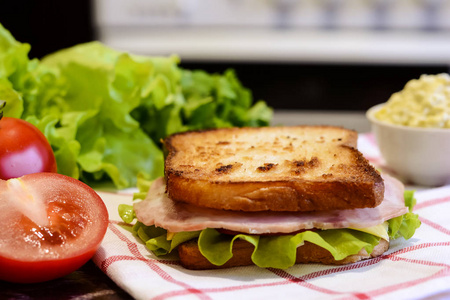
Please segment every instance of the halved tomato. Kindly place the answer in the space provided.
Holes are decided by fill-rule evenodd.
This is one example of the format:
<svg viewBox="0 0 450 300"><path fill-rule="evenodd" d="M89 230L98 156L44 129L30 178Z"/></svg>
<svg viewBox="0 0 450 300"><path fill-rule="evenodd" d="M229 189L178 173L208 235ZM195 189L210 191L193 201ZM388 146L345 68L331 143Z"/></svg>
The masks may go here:
<svg viewBox="0 0 450 300"><path fill-rule="evenodd" d="M34 173L18 178L0 181L0 280L23 283L40 282L57 278L66 275L79 268L93 256L98 248L106 232L108 224L108 213L105 205L102 200L94 190L76 179L55 173Z"/></svg>

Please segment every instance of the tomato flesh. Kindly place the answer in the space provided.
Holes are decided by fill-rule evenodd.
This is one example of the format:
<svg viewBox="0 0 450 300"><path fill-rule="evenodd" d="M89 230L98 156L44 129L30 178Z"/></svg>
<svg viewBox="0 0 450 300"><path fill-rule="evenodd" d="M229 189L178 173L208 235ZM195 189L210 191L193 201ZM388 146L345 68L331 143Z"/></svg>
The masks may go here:
<svg viewBox="0 0 450 300"><path fill-rule="evenodd" d="M28 174L42 172L57 172L57 166L54 154L51 147L46 138L35 126L30 123L20 119L5 117L0 120L0 179L5 179L16 178Z"/></svg>
<svg viewBox="0 0 450 300"><path fill-rule="evenodd" d="M0 216L0 280L25 283L47 281L71 273L80 267L92 257L98 248L106 232L108 224L108 215L106 207L101 198L88 186L75 179L55 173L35 173L6 181L0 179L0 208L3 212Z"/></svg>

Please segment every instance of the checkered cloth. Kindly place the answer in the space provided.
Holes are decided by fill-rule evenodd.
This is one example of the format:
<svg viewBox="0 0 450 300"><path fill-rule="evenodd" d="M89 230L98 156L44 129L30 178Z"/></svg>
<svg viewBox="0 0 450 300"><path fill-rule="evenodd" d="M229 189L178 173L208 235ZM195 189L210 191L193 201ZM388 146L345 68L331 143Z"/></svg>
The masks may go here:
<svg viewBox="0 0 450 300"><path fill-rule="evenodd" d="M94 259L99 268L134 298L141 299L274 299L281 297L285 299L431 299L450 299L450 186L431 189L422 189L416 192L417 204L414 211L419 214L422 225L416 232L415 236L406 242L403 238L391 242L391 247L385 254L377 258L343 266L328 266L315 264L303 265L296 265L286 270L266 269L251 266L220 270L192 271L182 268L176 260L159 259L152 254L130 233L130 226L121 222L117 212L118 203L132 203L130 194L99 193L107 205L110 213L109 229L103 242ZM374 165L386 170L371 133L359 136L359 148Z"/></svg>

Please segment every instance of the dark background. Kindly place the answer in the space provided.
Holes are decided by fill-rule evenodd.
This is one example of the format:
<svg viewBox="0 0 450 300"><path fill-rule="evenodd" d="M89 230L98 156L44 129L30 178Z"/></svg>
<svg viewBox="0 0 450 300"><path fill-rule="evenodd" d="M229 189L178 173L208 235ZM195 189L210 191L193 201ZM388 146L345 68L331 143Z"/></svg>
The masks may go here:
<svg viewBox="0 0 450 300"><path fill-rule="evenodd" d="M261 62L257 63L221 62L200 63L184 61L181 66L190 69L203 69L209 72L222 72L228 68L235 69L239 78L244 85L252 90L254 98L264 100L271 106L277 109L339 110L363 111L375 104L386 101L392 93L401 90L406 82L425 73L432 74L448 71L448 65L407 65L395 64L383 65L368 63L364 64L314 63L281 63ZM91 41L96 39L95 29L92 20L91 0L69 1L47 1L15 0L5 1L0 5L0 21L12 34L19 41L31 44L30 58L41 58L47 54L79 43Z"/></svg>
<svg viewBox="0 0 450 300"><path fill-rule="evenodd" d="M239 78L244 85L252 90L254 98L264 100L272 107L281 109L365 111L373 105L387 101L391 94L402 89L409 79L417 78L424 73L435 74L449 71L447 66L407 65L390 65L360 64L356 65L340 64L276 64L264 63L256 64L216 63L210 64L186 63L182 65L188 68L198 68L214 72L220 72L231 66L235 69Z"/></svg>
<svg viewBox="0 0 450 300"><path fill-rule="evenodd" d="M34 57L41 58L45 55L63 48L72 46L76 44L93 40L95 37L92 20L91 1L87 0L69 1L45 0L44 1L24 0L13 0L11 1L3 1L0 5L0 23L13 34L17 41L29 43L31 46L30 57Z"/></svg>

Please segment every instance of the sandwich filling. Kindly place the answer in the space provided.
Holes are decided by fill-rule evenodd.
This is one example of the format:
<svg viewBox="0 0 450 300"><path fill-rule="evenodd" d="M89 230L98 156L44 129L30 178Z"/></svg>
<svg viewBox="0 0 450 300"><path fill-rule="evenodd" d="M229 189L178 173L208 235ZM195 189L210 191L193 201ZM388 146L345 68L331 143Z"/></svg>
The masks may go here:
<svg viewBox="0 0 450 300"><path fill-rule="evenodd" d="M156 180L149 186L144 186L144 193L140 198L144 200L135 203L133 207L121 205L119 211L124 221L131 222L136 216L138 220L133 228L136 233L156 255L165 255L173 251L179 244L197 238L200 251L212 264L223 265L233 256L232 251L233 242L237 239L245 240L254 245L255 249L252 256L252 262L261 267L287 268L295 264L296 249L306 241L317 245L329 251L336 260L341 260L364 249L369 255L382 238L388 241L402 236L406 239L410 238L421 224L417 216L411 212L414 204L413 193L404 191L403 184L394 178L383 174L385 186L384 201L374 208L368 208L312 212L252 212L230 211L205 208L174 201L167 197L165 184L162 178Z"/></svg>

